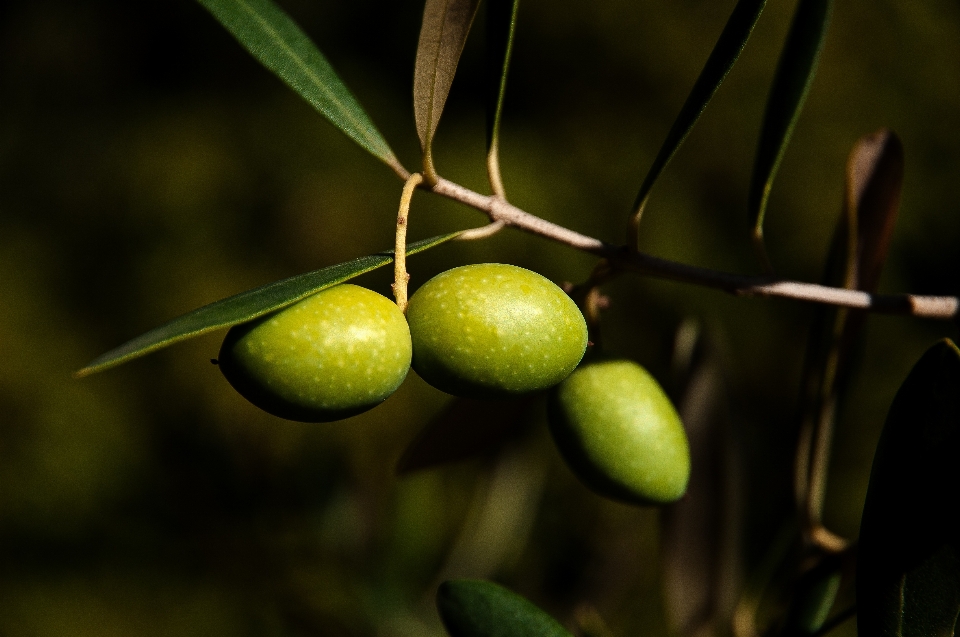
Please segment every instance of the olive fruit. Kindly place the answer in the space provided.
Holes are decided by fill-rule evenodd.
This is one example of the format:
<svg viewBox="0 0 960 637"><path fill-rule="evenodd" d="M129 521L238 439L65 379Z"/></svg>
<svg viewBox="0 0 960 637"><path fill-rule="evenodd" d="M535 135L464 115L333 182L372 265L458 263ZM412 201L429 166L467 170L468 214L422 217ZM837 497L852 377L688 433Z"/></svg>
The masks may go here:
<svg viewBox="0 0 960 637"><path fill-rule="evenodd" d="M586 485L601 495L637 504L662 504L678 500L686 490L690 469L689 447L685 432L676 410L656 380L641 366L629 360L598 358L582 365L552 391L549 400L549 425L558 448L572 470Z"/></svg>
<svg viewBox="0 0 960 637"><path fill-rule="evenodd" d="M380 294L355 285L343 284L323 290L292 305L231 329L223 342L218 359L220 370L233 387L253 404L276 416L304 422L326 422L342 419L369 410L382 402L396 390L407 375L411 359L411 339L404 316L395 304Z"/></svg>
<svg viewBox="0 0 960 637"><path fill-rule="evenodd" d="M413 369L428 383L447 393L472 398L497 398L549 388L567 377L581 360L587 346L587 327L579 308L560 288L541 275L513 265L497 264L474 264L451 269L429 280L410 298L407 313L413 344Z"/></svg>

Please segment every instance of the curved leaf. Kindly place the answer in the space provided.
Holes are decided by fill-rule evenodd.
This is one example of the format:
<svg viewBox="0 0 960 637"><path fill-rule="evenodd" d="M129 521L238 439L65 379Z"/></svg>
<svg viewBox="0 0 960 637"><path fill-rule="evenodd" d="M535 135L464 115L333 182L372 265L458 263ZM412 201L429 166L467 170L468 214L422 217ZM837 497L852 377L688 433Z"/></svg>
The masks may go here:
<svg viewBox="0 0 960 637"><path fill-rule="evenodd" d="M499 131L509 65L514 39L519 0L487 0L487 74L488 78L486 118L487 122L488 166L489 177L495 194L505 196L499 165Z"/></svg>
<svg viewBox="0 0 960 637"><path fill-rule="evenodd" d="M343 84L324 56L289 16L270 0L197 0L256 58L291 87L338 128L371 153L395 169L402 169L392 150L350 92Z"/></svg>
<svg viewBox="0 0 960 637"><path fill-rule="evenodd" d="M765 211L773 181L815 75L831 12L832 0L799 0L785 45L780 58L767 104L751 181L748 206L756 240L762 240L762 228Z"/></svg>
<svg viewBox="0 0 960 637"><path fill-rule="evenodd" d="M435 177L432 161L432 140L447 98L465 42L479 5L479 0L426 0L415 65L414 86L414 106L416 125L424 155L424 170L427 176Z"/></svg>
<svg viewBox="0 0 960 637"><path fill-rule="evenodd" d="M76 373L78 378L114 367L172 344L218 329L243 323L296 302L312 294L393 262L393 250L359 258L350 261L274 282L207 305L181 316L130 341L98 357ZM431 238L408 245L407 255L415 254L457 237L458 232Z"/></svg>
<svg viewBox="0 0 960 637"><path fill-rule="evenodd" d="M452 637L573 637L554 618L523 597L499 585L484 580L451 580L440 585L437 594L437 605L443 624Z"/></svg>
<svg viewBox="0 0 960 637"><path fill-rule="evenodd" d="M944 340L931 347L915 365L894 398L875 455L862 519L857 574L858 633L863 637L952 637L960 610L960 463L956 460L960 454L960 351L952 341Z"/></svg>
<svg viewBox="0 0 960 637"><path fill-rule="evenodd" d="M668 133L641 186L633 208L640 214L645 206L653 185L685 139L740 55L765 5L767 0L739 0L706 63Z"/></svg>

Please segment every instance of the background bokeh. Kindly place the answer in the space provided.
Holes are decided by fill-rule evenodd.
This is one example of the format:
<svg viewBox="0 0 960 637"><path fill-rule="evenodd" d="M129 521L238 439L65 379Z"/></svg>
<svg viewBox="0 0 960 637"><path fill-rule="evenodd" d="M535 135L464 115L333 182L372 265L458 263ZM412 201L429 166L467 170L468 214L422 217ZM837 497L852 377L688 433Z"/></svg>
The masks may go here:
<svg viewBox="0 0 960 637"><path fill-rule="evenodd" d="M401 183L260 66L197 4L188 0L9 0L0 9L0 636L217 635L441 635L431 598L440 579L456 576L491 577L528 596L567 624L599 635L665 634L658 512L601 500L576 482L550 443L540 402L531 403L516 436L475 459L397 477L393 467L416 433L451 400L411 374L399 392L378 409L338 424L308 425L273 419L241 400L212 365L222 333L198 338L97 376L75 381L70 375L96 355L187 310L263 283L390 247ZM504 117L502 161L508 194L518 206L579 231L618 243L638 185L735 2L699 0L523 1ZM907 153L902 210L880 290L960 294L960 3L854 0L837 4L819 72L773 191L766 228L771 256L781 275L817 281L840 206L845 158L856 138L886 125L900 133ZM749 574L787 517L799 379L811 308L789 301L735 298L711 290L628 275L605 287L613 303L604 318L605 346L644 363L678 397L681 386L671 368L678 325L697 325L716 361L723 426L737 459L733 496L720 513L735 532L736 573ZM771 0L740 60L655 190L643 223L642 248L656 255L723 270L757 272L748 240L746 191L765 98L794 2ZM409 169L419 164L410 96L421 1L280 2L320 46ZM893 393L919 355L939 337L957 337L956 325L878 315L870 320L839 422L827 504L827 526L855 538L874 447ZM479 18L437 134L436 163L442 175L484 192L483 19ZM410 259L413 289L443 269L468 262L505 261L534 269L557 282L584 280L595 259L527 235L507 230L484 242L449 244ZM478 212L420 193L411 212L411 239L482 224ZM363 276L359 282L387 294L387 270Z"/></svg>

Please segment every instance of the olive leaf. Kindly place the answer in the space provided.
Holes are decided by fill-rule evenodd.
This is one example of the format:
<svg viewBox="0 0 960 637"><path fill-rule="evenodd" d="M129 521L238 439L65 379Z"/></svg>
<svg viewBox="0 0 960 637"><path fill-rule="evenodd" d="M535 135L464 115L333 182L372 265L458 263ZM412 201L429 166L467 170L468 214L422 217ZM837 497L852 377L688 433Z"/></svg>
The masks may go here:
<svg viewBox="0 0 960 637"><path fill-rule="evenodd" d="M367 115L338 77L324 56L289 16L270 0L198 0L245 48L267 68L279 77L338 128L369 152L396 170L403 171L402 167L389 146Z"/></svg>
<svg viewBox="0 0 960 637"><path fill-rule="evenodd" d="M855 212L857 236L856 263L856 288L872 293L877 290L882 267L885 262L898 213L904 170L904 155L902 143L897 135L891 131L884 129L859 139L851 153L847 167L847 206Z"/></svg>
<svg viewBox="0 0 960 637"><path fill-rule="evenodd" d="M640 188L633 208L640 214L645 206L652 187L661 173L679 148L740 55L765 5L767 0L739 0L728 20L715 46L666 137Z"/></svg>
<svg viewBox="0 0 960 637"><path fill-rule="evenodd" d="M899 138L887 129L860 138L851 151L847 164L844 202L829 252L822 284L875 293L898 213L903 173L903 149ZM812 517L818 517L823 498L823 482L812 471L816 458L812 441L828 440L818 433L831 428L836 406L848 383L852 369L851 358L864 327L868 312L821 307L816 309L810 334L802 384L804 394L801 406L801 448L807 450L806 458L798 458L797 466L800 472L797 497L810 503Z"/></svg>
<svg viewBox="0 0 960 637"><path fill-rule="evenodd" d="M486 111L488 158L488 171L494 193L503 197L504 193L499 164L499 131L507 78L515 33L519 0L488 0L486 6L487 16L487 107Z"/></svg>
<svg viewBox="0 0 960 637"><path fill-rule="evenodd" d="M956 462L960 451L960 349L947 338L934 345L920 358L898 391L891 406L875 455L861 523L857 575L858 634L864 637L953 636L960 611L960 463Z"/></svg>
<svg viewBox="0 0 960 637"><path fill-rule="evenodd" d="M801 575L795 585L780 637L808 637L817 633L825 624L839 592L842 579L843 558L838 554L833 554L821 560L819 564Z"/></svg>
<svg viewBox="0 0 960 637"><path fill-rule="evenodd" d="M196 309L127 342L95 359L74 375L81 377L103 371L178 342L219 329L246 322L294 303L310 295L391 263L393 259L393 250L363 257L261 286ZM416 254L455 238L462 233L456 232L419 241L407 246L407 255Z"/></svg>
<svg viewBox="0 0 960 637"><path fill-rule="evenodd" d="M427 423L405 450L396 466L396 473L401 475L443 464L460 461L496 448L511 436L516 434L532 401L541 396L541 392L534 392L518 398L507 400L482 400L466 398L456 398L435 417Z"/></svg>
<svg viewBox="0 0 960 637"><path fill-rule="evenodd" d="M672 632L684 636L707 634L709 626L726 625L732 615L735 599L729 592L739 588L738 580L741 506L738 496L735 437L727 417L721 364L715 347L692 335L699 343L691 343L690 350L696 350L696 361L690 368L678 409L689 440L692 470L686 494L681 500L663 507L660 518L661 556L665 617ZM685 324L678 331L676 345L682 345L682 340ZM684 355L675 346L675 354Z"/></svg>
<svg viewBox="0 0 960 637"><path fill-rule="evenodd" d="M551 616L520 595L492 582L480 580L450 580L440 585L437 594L437 605L443 624L452 637L573 637Z"/></svg>
<svg viewBox="0 0 960 637"><path fill-rule="evenodd" d="M861 137L851 150L846 167L843 209L834 234L822 283L826 285L847 287L872 293L876 292L898 214L904 167L903 145L896 134L885 128L874 133Z"/></svg>
<svg viewBox="0 0 960 637"><path fill-rule="evenodd" d="M414 110L417 129L424 155L424 171L428 177L435 177L432 159L432 141L450 89L462 51L479 5L479 0L426 0L415 64L414 85Z"/></svg>
<svg viewBox="0 0 960 637"><path fill-rule="evenodd" d="M793 131L815 75L832 8L832 0L799 0L783 51L780 58L768 99L753 170L749 192L748 208L758 249L762 250L763 225L766 208L773 181Z"/></svg>

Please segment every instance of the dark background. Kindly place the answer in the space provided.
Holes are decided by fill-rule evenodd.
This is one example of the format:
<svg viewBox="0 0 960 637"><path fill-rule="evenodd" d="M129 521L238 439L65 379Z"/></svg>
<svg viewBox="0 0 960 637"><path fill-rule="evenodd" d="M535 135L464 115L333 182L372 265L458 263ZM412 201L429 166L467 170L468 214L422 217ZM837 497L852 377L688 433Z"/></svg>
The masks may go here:
<svg viewBox="0 0 960 637"><path fill-rule="evenodd" d="M658 560L658 512L600 500L575 481L550 443L539 402L530 409L523 433L497 453L399 478L393 466L417 431L451 399L411 375L398 393L378 409L344 422L312 426L273 419L241 400L212 365L222 334L199 338L98 376L76 381L70 375L96 355L185 311L256 285L390 247L401 183L248 56L199 4L184 0L121 2L24 0L0 3L0 636L77 635L440 635L431 595L440 579L453 576L493 577L532 598L570 626L596 609L615 635L666 633ZM502 161L507 192L516 204L540 216L607 241L622 242L627 214L642 177L735 3L700 0L579 2L523 0L504 116ZM901 134L907 153L903 205L880 291L960 294L960 5L949 0L838 2L817 78L774 187L766 224L769 249L780 275L818 281L839 208L846 155L857 138L886 125ZM725 420L739 449L743 572L750 572L790 509L789 484L799 378L811 308L791 301L734 298L712 290L629 275L604 288L613 301L604 323L606 347L641 362L668 386L675 331L684 320L695 320L722 361ZM757 272L748 240L746 191L765 98L794 3L771 0L739 62L655 190L643 223L642 248L659 256L729 271ZM419 165L410 90L422 3L412 2L280 2L318 44L409 169ZM827 503L827 526L855 538L873 450L893 394L914 361L937 338L958 335L952 324L878 315L871 319L840 418ZM436 164L443 175L485 193L482 18L476 24L437 135ZM558 282L584 280L595 259L528 235L506 231L485 242L447 245L410 260L413 289L443 269L469 262L500 261L529 267ZM414 200L409 231L413 240L483 223L479 213L421 193ZM359 281L387 295L390 275L385 269Z"/></svg>

